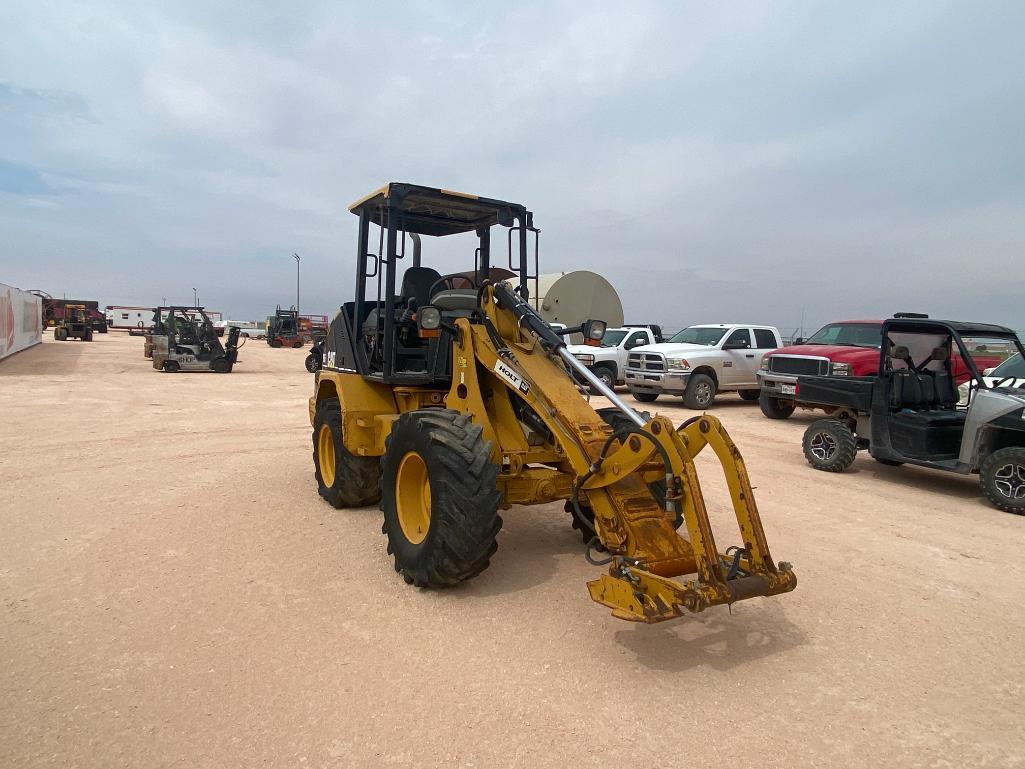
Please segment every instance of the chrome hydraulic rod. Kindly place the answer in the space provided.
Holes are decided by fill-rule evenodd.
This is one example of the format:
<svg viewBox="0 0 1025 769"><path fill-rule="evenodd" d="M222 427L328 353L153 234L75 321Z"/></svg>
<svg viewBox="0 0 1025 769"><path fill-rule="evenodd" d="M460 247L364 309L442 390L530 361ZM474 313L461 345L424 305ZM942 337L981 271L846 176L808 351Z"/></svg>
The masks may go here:
<svg viewBox="0 0 1025 769"><path fill-rule="evenodd" d="M561 358L577 373L601 394L609 400L638 427L642 427L646 422L637 412L623 401L612 389L607 386L562 345L556 349Z"/></svg>

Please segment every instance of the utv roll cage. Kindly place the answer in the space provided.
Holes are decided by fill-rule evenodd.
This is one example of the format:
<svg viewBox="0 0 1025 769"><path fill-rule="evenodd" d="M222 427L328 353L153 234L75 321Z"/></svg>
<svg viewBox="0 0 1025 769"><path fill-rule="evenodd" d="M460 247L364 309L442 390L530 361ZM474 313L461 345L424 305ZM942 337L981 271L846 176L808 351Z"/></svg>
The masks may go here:
<svg viewBox="0 0 1025 769"><path fill-rule="evenodd" d="M448 190L403 183L390 183L351 205L349 210L359 218L355 302L342 308L348 328L341 333L350 340L338 339L338 357L331 360L342 368L351 367L363 375L389 382L403 381L418 385L445 377L450 344L439 347L435 339L424 354L422 344L415 336L415 324L408 325L417 308L432 303L451 313L472 312L476 306L476 293L485 280L515 278L517 293L525 300L529 297L528 282L538 278L538 230L533 225L532 213L522 205ZM473 271L458 272L445 276L421 264L421 236L439 237L471 232L477 236ZM491 228L499 224L507 229L508 271L492 266ZM397 291L398 265L408 257L411 262ZM409 328L402 339L396 329L401 325ZM377 238L371 238L371 226L378 226ZM412 346L403 345L407 338ZM421 363L422 353L428 357Z"/></svg>

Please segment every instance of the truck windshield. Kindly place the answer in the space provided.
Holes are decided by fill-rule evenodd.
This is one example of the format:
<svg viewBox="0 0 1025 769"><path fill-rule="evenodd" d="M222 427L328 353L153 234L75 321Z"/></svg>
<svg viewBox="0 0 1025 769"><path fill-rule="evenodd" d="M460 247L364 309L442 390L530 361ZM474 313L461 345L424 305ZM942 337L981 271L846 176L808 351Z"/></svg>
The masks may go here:
<svg viewBox="0 0 1025 769"><path fill-rule="evenodd" d="M1018 378L1025 378L1025 361L1020 354L1015 354L1006 360L992 371L990 376L998 378L1005 378L1009 377Z"/></svg>
<svg viewBox="0 0 1025 769"><path fill-rule="evenodd" d="M615 330L610 330L606 332L602 340L601 345L603 347L615 347L621 342L628 332L626 330L619 329Z"/></svg>
<svg viewBox="0 0 1025 769"><path fill-rule="evenodd" d="M713 346L719 342L726 332L726 329L720 328L698 327L688 327L676 333L668 341L672 343L684 343L700 345Z"/></svg>
<svg viewBox="0 0 1025 769"><path fill-rule="evenodd" d="M881 326L877 324L858 324L838 323L827 325L818 331L804 343L814 345L830 345L853 346L879 349L881 342Z"/></svg>

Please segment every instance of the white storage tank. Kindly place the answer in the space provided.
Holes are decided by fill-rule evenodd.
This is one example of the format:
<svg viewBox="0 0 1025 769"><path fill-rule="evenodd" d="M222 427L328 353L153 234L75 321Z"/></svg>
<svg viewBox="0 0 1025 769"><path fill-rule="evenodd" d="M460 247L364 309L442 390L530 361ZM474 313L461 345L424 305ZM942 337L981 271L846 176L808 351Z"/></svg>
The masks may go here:
<svg viewBox="0 0 1025 769"><path fill-rule="evenodd" d="M602 276L594 272L583 270L543 274L538 277L536 286L529 286L535 290L530 302L548 323L561 323L568 326L577 325L588 319L604 320L610 328L620 327L624 322L624 315L621 301L614 287Z"/></svg>

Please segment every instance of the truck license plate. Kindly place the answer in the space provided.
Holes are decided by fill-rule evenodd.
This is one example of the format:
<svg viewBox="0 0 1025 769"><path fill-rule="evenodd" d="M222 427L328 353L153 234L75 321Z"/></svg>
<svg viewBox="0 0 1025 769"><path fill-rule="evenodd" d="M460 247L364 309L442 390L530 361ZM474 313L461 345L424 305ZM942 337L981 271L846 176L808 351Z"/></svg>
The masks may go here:
<svg viewBox="0 0 1025 769"><path fill-rule="evenodd" d="M796 395L796 385L792 384L781 384L780 387L781 394L788 395Z"/></svg>

